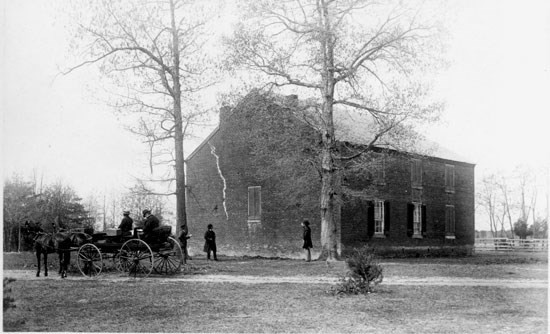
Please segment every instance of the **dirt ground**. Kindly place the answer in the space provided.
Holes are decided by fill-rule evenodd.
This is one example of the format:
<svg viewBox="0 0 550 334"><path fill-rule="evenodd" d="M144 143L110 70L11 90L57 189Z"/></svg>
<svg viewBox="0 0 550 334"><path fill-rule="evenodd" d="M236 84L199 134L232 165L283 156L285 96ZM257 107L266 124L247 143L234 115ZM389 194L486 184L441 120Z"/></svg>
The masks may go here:
<svg viewBox="0 0 550 334"><path fill-rule="evenodd" d="M288 276L263 276L229 275L217 274L213 275L188 276L180 275L167 277L161 276L151 276L146 279L153 280L158 283L189 282L214 283L266 284L279 284L283 283L302 284L336 284L339 279L335 277ZM478 279L459 277L454 278L450 277L428 277L422 278L393 276L391 277L386 277L383 282L384 285L417 285L450 286L486 286L516 288L548 288L548 280L536 279ZM36 277L34 270L4 270L4 277L9 277L21 280L58 280L60 279L55 272L48 277ZM125 275L117 273L106 273L95 279L101 279L102 281L117 282L132 281L136 279L129 278ZM89 279L79 276L68 276L67 280L78 280Z"/></svg>
<svg viewBox="0 0 550 334"><path fill-rule="evenodd" d="M437 258L385 259L380 262L384 269L384 280L371 295L337 297L329 293L346 271L345 262L304 261L283 259L221 257L217 263L196 257L184 267L181 273L171 276L154 275L135 279L107 268L98 278L87 278L73 269L65 280L60 278L53 262L48 277L36 277L36 267L32 254L5 254L3 276L16 279L9 286L17 307L4 312L4 331L29 332L211 332L247 333L251 332L372 333L548 333L548 266L546 257L538 255L485 255L463 258ZM121 313L128 315L123 318L116 316Z"/></svg>

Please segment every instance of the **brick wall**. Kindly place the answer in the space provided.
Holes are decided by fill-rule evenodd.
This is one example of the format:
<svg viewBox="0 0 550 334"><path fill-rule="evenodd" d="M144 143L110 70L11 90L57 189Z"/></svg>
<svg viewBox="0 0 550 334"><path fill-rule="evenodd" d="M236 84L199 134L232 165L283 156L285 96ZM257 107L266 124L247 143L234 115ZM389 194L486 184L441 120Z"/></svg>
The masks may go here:
<svg viewBox="0 0 550 334"><path fill-rule="evenodd" d="M202 257L203 236L208 224L213 224L217 237L218 250L221 254L293 257L303 257L301 220L307 219L311 222L314 256L320 247L320 213L318 207L319 181L314 172L302 177L300 182L311 185L309 200L297 206L284 195L289 183L284 180L261 179L256 171L261 168L278 168L274 166L266 166L252 156L250 147L245 139L255 115L245 108L237 109L223 109L220 113L220 127L189 157L187 165L187 203L189 231L194 235L189 242L191 253ZM377 198L390 202L390 228L383 239L369 236L364 218L367 214L366 202L368 198L361 199L349 197L342 208L341 225L341 248L344 253L354 247L359 247L367 243L381 250L397 251L414 250L432 251L445 248L455 251L468 251L474 242L474 165L433 158L422 159L423 175L421 201L426 207L426 230L422 239L407 236L407 206L418 194L412 193L410 156L393 153L386 162L384 185L372 184L372 178L352 174L347 181L356 190L368 189ZM248 186L261 186L262 209L261 222L248 221ZM455 239L445 239L445 204L455 205ZM453 164L455 168L455 193L445 193L445 164ZM298 124L285 124L290 127L296 126L296 131L303 131ZM225 178L225 198L223 193Z"/></svg>
<svg viewBox="0 0 550 334"><path fill-rule="evenodd" d="M255 171L258 168L266 168L250 156L250 149L241 139L247 132L245 116L233 112L229 117L230 109L221 110L219 129L188 158L187 169L187 206L189 230L194 236L189 243L191 252L201 254L204 241L203 237L207 224L213 224L216 233L218 250L221 254L238 255L253 255L291 257L303 256L302 243L302 228L300 224L306 218L311 223L314 251L319 249L320 241L320 225L319 210L311 205L297 207L285 202L279 182L260 179ZM248 221L248 190L249 186L261 186L262 215L260 222ZM222 176L225 180L226 189L224 201ZM311 175L310 185L316 183L315 175ZM212 153L212 145L219 160ZM315 197L318 197L318 191L313 191ZM227 210L227 216L224 208L224 202ZM234 131L235 127L241 130Z"/></svg>
<svg viewBox="0 0 550 334"><path fill-rule="evenodd" d="M345 203L343 208L342 229L342 243L345 251L355 247L360 247L366 243L376 248L383 250L393 249L398 251L413 250L433 251L439 248L446 248L450 251L465 253L470 252L474 242L475 233L474 220L474 165L433 158L422 158L422 190L413 188L411 180L411 156L393 153L393 158L386 163L385 183L380 185L368 179L362 178L353 178L353 187L357 189L375 188L371 192L376 195L362 199L354 198ZM368 234L366 221L368 201L374 199L385 200L389 205L389 231L382 237ZM426 206L426 228L422 238L413 238L407 234L408 209L406 204L419 201ZM454 205L455 211L455 230L454 239L446 238L445 221L445 211L446 205ZM453 193L446 192L445 181L445 164L453 165L455 172L455 185Z"/></svg>

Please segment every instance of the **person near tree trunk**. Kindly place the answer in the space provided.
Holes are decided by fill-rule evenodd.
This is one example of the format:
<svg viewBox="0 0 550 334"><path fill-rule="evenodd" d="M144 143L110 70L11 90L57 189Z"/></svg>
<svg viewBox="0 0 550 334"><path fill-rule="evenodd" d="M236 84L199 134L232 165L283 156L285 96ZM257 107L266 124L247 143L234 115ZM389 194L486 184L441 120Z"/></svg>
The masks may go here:
<svg viewBox="0 0 550 334"><path fill-rule="evenodd" d="M188 253L187 242L187 241L192 235L188 233L188 229L186 224L180 226L181 230L180 234L178 238L180 242L184 257L184 262L185 264L187 260L191 260L191 258Z"/></svg>
<svg viewBox="0 0 550 334"><path fill-rule="evenodd" d="M313 248L311 236L311 229L309 226L309 222L308 220L304 220L301 225L302 225L303 229L303 247L306 251L307 256L306 261L309 262L311 261L311 253L310 249Z"/></svg>

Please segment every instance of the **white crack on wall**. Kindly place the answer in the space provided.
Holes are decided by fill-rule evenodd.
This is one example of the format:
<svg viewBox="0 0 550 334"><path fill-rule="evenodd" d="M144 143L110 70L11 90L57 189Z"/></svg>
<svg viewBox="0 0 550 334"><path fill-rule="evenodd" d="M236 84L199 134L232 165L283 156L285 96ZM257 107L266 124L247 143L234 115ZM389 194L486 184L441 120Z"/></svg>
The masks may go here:
<svg viewBox="0 0 550 334"><path fill-rule="evenodd" d="M221 170L219 161L219 157L216 153L216 150L213 144L209 142L208 143L211 149L211 154L215 157L216 161L216 165L217 167L218 173L223 182L222 201L223 206L227 221L229 219L226 204L226 191L227 187L226 180L223 175Z"/></svg>

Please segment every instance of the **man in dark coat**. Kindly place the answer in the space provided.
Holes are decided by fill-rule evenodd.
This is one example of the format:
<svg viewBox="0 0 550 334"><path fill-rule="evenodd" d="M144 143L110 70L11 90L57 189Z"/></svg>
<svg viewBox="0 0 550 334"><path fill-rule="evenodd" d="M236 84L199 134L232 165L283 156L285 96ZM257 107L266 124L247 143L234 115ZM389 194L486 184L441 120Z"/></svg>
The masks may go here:
<svg viewBox="0 0 550 334"><path fill-rule="evenodd" d="M187 244L187 240L193 235L189 234L188 233L188 229L186 224L180 226L181 230L180 234L178 238L180 241L181 247L183 251L184 259L184 263L186 263L186 260L191 259L188 253Z"/></svg>
<svg viewBox="0 0 550 334"><path fill-rule="evenodd" d="M128 211L124 211L123 214L123 219L122 219L120 224L117 228L121 230L123 236L131 234L131 232L133 228L133 220L130 216L129 218L130 212Z"/></svg>
<svg viewBox="0 0 550 334"><path fill-rule="evenodd" d="M304 220L301 225L302 225L303 229L303 239L304 243L303 244L303 248L306 249L307 254L307 258L306 261L309 262L311 261L311 253L310 249L314 246L312 244L311 233L311 229L309 226L309 222L308 220Z"/></svg>
<svg viewBox="0 0 550 334"><path fill-rule="evenodd" d="M216 253L217 250L215 238L216 238L215 232L213 230L213 226L212 224L208 224L207 228L208 228L204 236L205 239L204 250L207 254L207 260L210 260L210 255L211 251L213 252L213 256L215 261L218 261Z"/></svg>
<svg viewBox="0 0 550 334"><path fill-rule="evenodd" d="M153 235L153 230L158 227L160 226L160 222L158 218L151 214L151 210L146 209L144 210L143 211L143 217L146 218L144 224L143 231L143 235L142 239L147 240L145 241L152 239Z"/></svg>

